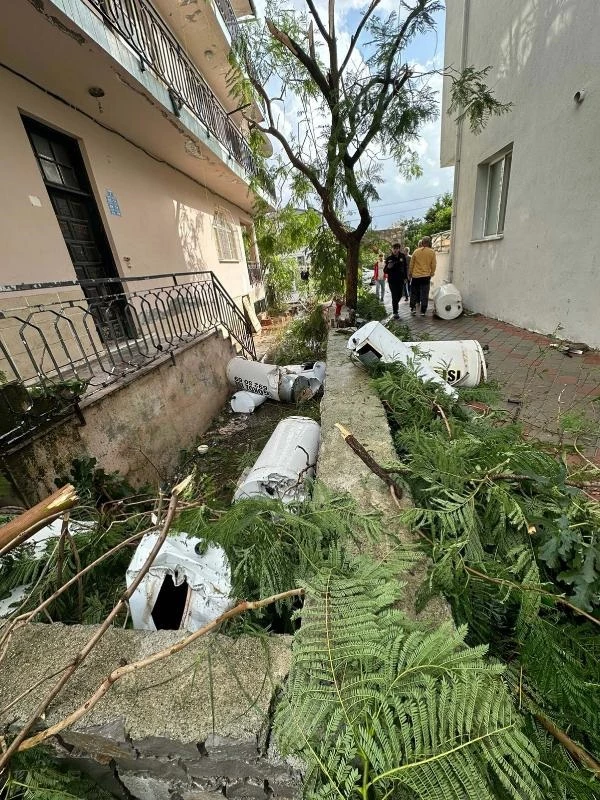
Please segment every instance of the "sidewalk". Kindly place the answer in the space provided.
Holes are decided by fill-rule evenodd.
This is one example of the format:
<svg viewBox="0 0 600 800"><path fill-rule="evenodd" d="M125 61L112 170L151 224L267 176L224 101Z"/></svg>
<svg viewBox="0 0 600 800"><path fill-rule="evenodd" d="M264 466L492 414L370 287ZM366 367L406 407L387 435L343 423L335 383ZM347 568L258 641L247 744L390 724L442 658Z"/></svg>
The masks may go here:
<svg viewBox="0 0 600 800"><path fill-rule="evenodd" d="M516 413L532 434L546 441L560 440L562 430L563 441L574 442L588 457L600 464L600 351L590 351L583 355L570 357L550 346L558 340L516 327L478 314L464 315L455 320L445 321L432 316L431 303L426 317L411 317L408 302L402 301L399 308L400 322L408 325L415 334L415 340L420 338L440 340L475 339L490 348L486 356L488 366L488 380L498 382L502 389L502 397L507 410ZM391 297L386 286L385 306L391 315ZM588 432L584 429L588 426L595 430Z"/></svg>

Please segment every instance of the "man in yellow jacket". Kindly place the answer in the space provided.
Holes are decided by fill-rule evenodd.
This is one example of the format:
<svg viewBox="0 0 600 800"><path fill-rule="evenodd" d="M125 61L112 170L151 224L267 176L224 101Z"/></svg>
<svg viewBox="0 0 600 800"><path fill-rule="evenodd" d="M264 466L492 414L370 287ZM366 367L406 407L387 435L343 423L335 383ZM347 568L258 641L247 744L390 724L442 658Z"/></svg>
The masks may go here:
<svg viewBox="0 0 600 800"><path fill-rule="evenodd" d="M416 307L419 303L421 316L425 316L427 311L429 296L431 279L435 273L436 269L436 256L435 252L431 247L432 241L430 237L424 237L419 244L421 245L412 253L409 271L409 278L411 282L410 307L412 316L416 315Z"/></svg>

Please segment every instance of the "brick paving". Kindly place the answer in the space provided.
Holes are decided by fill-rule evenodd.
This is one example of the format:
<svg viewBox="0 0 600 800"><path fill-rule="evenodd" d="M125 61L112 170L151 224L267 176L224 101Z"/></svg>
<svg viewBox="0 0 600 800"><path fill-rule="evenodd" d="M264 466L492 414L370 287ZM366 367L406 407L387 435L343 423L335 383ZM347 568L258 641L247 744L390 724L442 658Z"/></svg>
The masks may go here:
<svg viewBox="0 0 600 800"><path fill-rule="evenodd" d="M596 430L578 439L578 446L590 458L600 464L600 352L591 350L583 355L570 357L551 346L559 341L479 314L465 314L455 320L445 321L434 317L430 307L426 317L411 317L408 303L402 301L399 308L400 322L408 325L415 335L414 339L425 338L440 340L474 339L489 347L486 357L488 368L488 379L500 383L505 408L517 414L530 434L547 441L557 441L560 436L559 418L563 415L582 414ZM384 303L391 314L391 298L387 290ZM519 405L508 400L520 400ZM572 441L567 436L563 441Z"/></svg>

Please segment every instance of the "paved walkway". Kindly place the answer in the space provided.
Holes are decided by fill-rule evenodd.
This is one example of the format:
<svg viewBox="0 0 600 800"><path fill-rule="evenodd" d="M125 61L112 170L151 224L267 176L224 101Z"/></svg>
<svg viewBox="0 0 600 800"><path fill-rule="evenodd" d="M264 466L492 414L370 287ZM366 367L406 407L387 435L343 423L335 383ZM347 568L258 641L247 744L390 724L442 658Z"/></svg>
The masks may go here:
<svg viewBox="0 0 600 800"><path fill-rule="evenodd" d="M534 436L549 441L575 441L588 457L600 464L600 351L590 351L581 356L568 356L550 345L560 343L555 339L537 334L478 314L464 315L455 320L446 321L433 317L431 307L426 317L411 317L408 302L402 301L399 308L400 322L407 324L415 334L415 339L426 338L439 340L476 339L483 345L490 346L486 356L489 380L498 382L501 386L505 407L518 415ZM391 314L391 296L387 290L384 303Z"/></svg>

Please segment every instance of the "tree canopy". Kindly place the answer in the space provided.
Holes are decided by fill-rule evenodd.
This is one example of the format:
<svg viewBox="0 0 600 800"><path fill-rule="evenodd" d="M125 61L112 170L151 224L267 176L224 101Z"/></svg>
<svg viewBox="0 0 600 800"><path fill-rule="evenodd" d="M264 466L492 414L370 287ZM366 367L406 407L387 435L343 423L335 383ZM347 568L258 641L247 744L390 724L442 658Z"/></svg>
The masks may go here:
<svg viewBox="0 0 600 800"><path fill-rule="evenodd" d="M380 0L371 0L362 10L349 37L337 35L338 12L335 0L328 0L326 14L320 13L314 0L307 0L301 13L284 7L278 0L267 0L265 21L246 26L237 46L237 58L245 68L247 77L237 77L234 87L242 106L254 97L265 111L263 121L249 109L245 115L257 146L262 135L275 140L286 159L284 165L294 197L318 204L331 233L346 252L345 302L356 307L360 244L372 221L369 203L379 197L377 187L381 180L382 158L392 157L401 173L409 177L420 174L415 146L422 124L436 117L438 110L436 94L430 86L431 73L405 60L406 49L414 40L435 28L435 14L443 8L441 0L401 0L397 12L383 13ZM485 85L487 70L470 67L460 74L452 69L440 70L453 79L453 109L468 117L473 130L479 130L489 115L504 113L509 107L497 101ZM294 123L284 112L284 104L292 105L298 117ZM346 221L350 210L359 220L351 225Z"/></svg>
<svg viewBox="0 0 600 800"><path fill-rule="evenodd" d="M399 222L404 228L404 237L406 245L412 250L416 248L419 240L425 236L433 237L437 233L450 230L451 226L452 208L452 196L449 192L439 196L426 213L422 219L416 218L412 218Z"/></svg>
<svg viewBox="0 0 600 800"><path fill-rule="evenodd" d="M288 300L298 276L298 263L295 254L300 250L309 250L322 223L320 214L313 209L301 210L288 205L271 214L264 211L255 218L256 239L265 273L266 297L269 308L277 310Z"/></svg>

